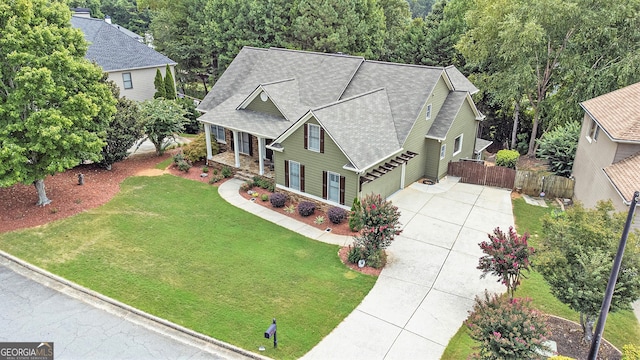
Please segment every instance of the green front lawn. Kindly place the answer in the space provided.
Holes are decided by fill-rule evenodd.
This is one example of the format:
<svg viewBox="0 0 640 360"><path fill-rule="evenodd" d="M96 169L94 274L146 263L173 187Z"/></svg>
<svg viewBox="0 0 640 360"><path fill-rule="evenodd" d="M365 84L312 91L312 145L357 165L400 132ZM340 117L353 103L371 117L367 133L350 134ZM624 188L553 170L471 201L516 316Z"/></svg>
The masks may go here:
<svg viewBox="0 0 640 360"><path fill-rule="evenodd" d="M579 322L579 314L555 298L551 293L548 285L542 275L533 270L528 276L528 279L524 279L515 296L521 298L531 298L533 306L543 312ZM632 311L620 311L608 315L604 334L604 338L620 349L626 344L633 344L640 347L640 325ZM531 235L530 242L531 246L537 247L542 229L541 217L555 209L545 208L526 204L524 200L520 198L513 200L513 210L517 229L519 234L527 232ZM442 359L463 359L472 353L475 343L469 336L465 325L462 326L448 344Z"/></svg>
<svg viewBox="0 0 640 360"><path fill-rule="evenodd" d="M373 286L377 279L350 270L341 263L337 255L338 247L311 240L232 206L220 198L216 187L168 175L158 177L132 177L121 183L121 192L106 205L78 215L40 227L0 235L0 248L27 261L94 290L145 311L205 334L255 352L261 344L267 348L263 355L276 358L297 358L307 352L334 328L356 307ZM279 347L274 350L263 334L273 318L277 318Z"/></svg>

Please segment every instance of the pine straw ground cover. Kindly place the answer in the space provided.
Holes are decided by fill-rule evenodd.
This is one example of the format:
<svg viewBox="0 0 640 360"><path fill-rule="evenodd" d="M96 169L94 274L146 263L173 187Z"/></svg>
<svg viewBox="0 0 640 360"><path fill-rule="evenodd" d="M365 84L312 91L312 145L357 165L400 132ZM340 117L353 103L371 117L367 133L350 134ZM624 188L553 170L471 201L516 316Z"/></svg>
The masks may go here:
<svg viewBox="0 0 640 360"><path fill-rule="evenodd" d="M358 273L344 266L336 255L339 247L311 240L231 206L219 197L216 186L169 175L150 177L132 177L115 186L115 196L109 201L111 193L98 185L119 183L110 173L112 181L86 182L97 177L100 170L85 177L85 185L78 186L73 173L56 175L60 183L48 181L49 195L54 201L52 206L32 209L36 191L25 192L28 211L20 212L9 207L14 228L43 224L40 214L50 220L72 213L76 215L32 228L0 234L0 249L80 284L148 312L216 338L253 351L267 344L262 333L273 317L277 319L279 327L277 350L268 346L265 355L276 358L298 358L312 348L351 312L374 285L376 278ZM66 194L69 201L62 201L65 186L74 190L90 188L95 199L77 192ZM163 158L155 158L146 168L151 168ZM90 204L105 204L91 209Z"/></svg>

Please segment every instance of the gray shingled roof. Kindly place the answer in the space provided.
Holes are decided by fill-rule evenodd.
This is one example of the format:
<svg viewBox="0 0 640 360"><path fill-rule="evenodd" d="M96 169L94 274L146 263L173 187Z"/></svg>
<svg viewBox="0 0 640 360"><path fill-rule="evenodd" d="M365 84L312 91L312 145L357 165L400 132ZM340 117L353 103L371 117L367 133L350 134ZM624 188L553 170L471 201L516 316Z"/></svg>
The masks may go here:
<svg viewBox="0 0 640 360"><path fill-rule="evenodd" d="M450 93L434 122L430 132L434 136L445 137L468 92L478 91L455 67L431 67L367 61L360 57L335 54L325 54L272 48L264 49L244 47L200 104L198 110L206 112L199 120L274 139L279 137L306 113L311 110L337 144L341 147L354 166L360 169L401 149L419 114L440 78L446 76L456 91ZM283 113L286 119L237 108L261 86Z"/></svg>
<svg viewBox="0 0 640 360"><path fill-rule="evenodd" d="M379 88L384 87L387 93L395 125L399 144L404 143L428 96L433 90L443 71L441 68L398 64L370 61L363 63L342 97L349 97Z"/></svg>
<svg viewBox="0 0 640 360"><path fill-rule="evenodd" d="M233 94L241 93L247 96L259 85L292 78L297 79L299 90L299 101L309 109L337 101L358 67L364 60L360 57L344 55L307 52L273 48L267 50L245 47L240 52L229 67L216 83L211 91L198 106L198 110L209 111Z"/></svg>
<svg viewBox="0 0 640 360"><path fill-rule="evenodd" d="M459 91L467 91L472 95L478 92L480 90L474 85L469 81L467 77L458 70L455 66L452 65L445 68L445 72L446 72L453 86L454 90Z"/></svg>
<svg viewBox="0 0 640 360"><path fill-rule="evenodd" d="M383 88L368 93L345 99L323 107L312 110L314 116L326 131L347 156L356 169L363 170L377 162L392 155L402 149L398 141L387 93Z"/></svg>
<svg viewBox="0 0 640 360"><path fill-rule="evenodd" d="M466 100L467 92L459 91L452 91L448 95L439 112L428 132L427 137L437 139L445 139L457 114L465 100Z"/></svg>
<svg viewBox="0 0 640 360"><path fill-rule="evenodd" d="M86 18L72 16L71 23L73 27L82 30L85 38L89 43L88 51L85 57L90 60L95 61L105 72L164 66L165 64L173 65L177 64L173 60L128 36L113 26L100 19Z"/></svg>

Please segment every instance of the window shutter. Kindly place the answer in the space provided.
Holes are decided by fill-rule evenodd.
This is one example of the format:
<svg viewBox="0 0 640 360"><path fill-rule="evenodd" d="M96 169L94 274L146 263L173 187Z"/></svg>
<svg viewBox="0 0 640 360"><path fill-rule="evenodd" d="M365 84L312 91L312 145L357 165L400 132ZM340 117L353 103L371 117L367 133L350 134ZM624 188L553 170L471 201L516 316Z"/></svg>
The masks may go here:
<svg viewBox="0 0 640 360"><path fill-rule="evenodd" d="M304 129L304 149L308 149L308 124L305 124L303 125Z"/></svg>
<svg viewBox="0 0 640 360"><path fill-rule="evenodd" d="M253 156L253 136L249 134L248 136L249 144L249 156Z"/></svg>
<svg viewBox="0 0 640 360"><path fill-rule="evenodd" d="M323 128L321 126L320 131L320 153L324 153L324 136L325 132Z"/></svg>
<svg viewBox="0 0 640 360"><path fill-rule="evenodd" d="M305 167L304 165L300 165L300 190L301 192L305 192Z"/></svg>
<svg viewBox="0 0 640 360"><path fill-rule="evenodd" d="M289 162L290 161L286 160L284 162L285 181L285 187L289 187Z"/></svg>
<svg viewBox="0 0 640 360"><path fill-rule="evenodd" d="M344 176L340 176L340 204L344 205L345 203L345 186L346 180Z"/></svg>
<svg viewBox="0 0 640 360"><path fill-rule="evenodd" d="M328 172L324 171L322 173L322 197L323 199L327 199L327 173Z"/></svg>
<svg viewBox="0 0 640 360"><path fill-rule="evenodd" d="M234 139L233 132L231 132L230 140L229 145L230 143L230 148L233 152L234 148Z"/></svg>

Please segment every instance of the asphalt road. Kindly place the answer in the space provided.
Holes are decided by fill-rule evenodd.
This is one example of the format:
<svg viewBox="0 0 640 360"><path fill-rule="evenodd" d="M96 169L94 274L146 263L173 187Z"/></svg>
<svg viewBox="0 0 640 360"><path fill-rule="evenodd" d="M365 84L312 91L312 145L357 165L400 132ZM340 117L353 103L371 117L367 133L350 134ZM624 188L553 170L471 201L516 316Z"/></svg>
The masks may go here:
<svg viewBox="0 0 640 360"><path fill-rule="evenodd" d="M54 342L54 359L247 359L241 355L180 333L99 300L78 292L50 279L22 268L0 256L0 342Z"/></svg>

